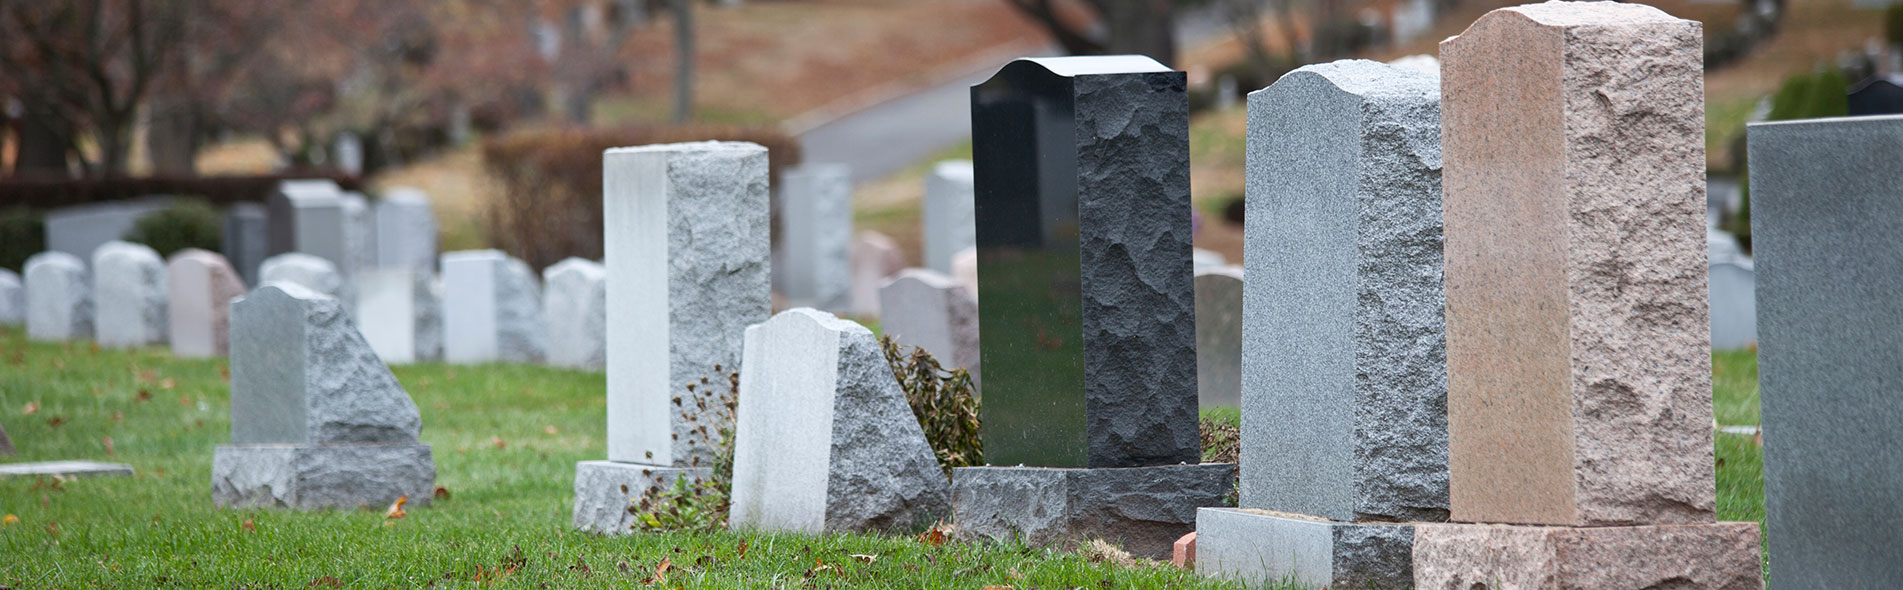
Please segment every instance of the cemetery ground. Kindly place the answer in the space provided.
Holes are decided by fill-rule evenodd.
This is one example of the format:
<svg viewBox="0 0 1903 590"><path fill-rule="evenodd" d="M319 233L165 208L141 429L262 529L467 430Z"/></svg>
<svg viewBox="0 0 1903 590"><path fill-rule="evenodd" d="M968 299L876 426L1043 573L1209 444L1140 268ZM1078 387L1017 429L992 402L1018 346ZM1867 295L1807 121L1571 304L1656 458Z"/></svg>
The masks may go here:
<svg viewBox="0 0 1903 590"><path fill-rule="evenodd" d="M387 518L385 505L351 511L219 510L209 500L209 472L213 447L229 440L226 361L175 359L161 349L97 350L88 343L28 343L20 328L0 330L0 418L21 453L5 461L83 459L129 463L138 473L130 478L0 478L0 585L23 588L100 586L363 587L545 587L654 585L658 587L961 587L1060 588L1233 587L1159 564L993 543L933 543L914 535L761 535L711 531L596 536L569 529L574 463L604 454L602 374L517 365L394 367L424 416L423 441L434 446L442 495L427 507L411 507L402 518ZM1760 450L1750 436L1717 435L1718 518L1763 522ZM1756 356L1748 350L1714 355L1715 412L1721 425L1757 425ZM1234 412L1210 412L1235 421Z"/></svg>

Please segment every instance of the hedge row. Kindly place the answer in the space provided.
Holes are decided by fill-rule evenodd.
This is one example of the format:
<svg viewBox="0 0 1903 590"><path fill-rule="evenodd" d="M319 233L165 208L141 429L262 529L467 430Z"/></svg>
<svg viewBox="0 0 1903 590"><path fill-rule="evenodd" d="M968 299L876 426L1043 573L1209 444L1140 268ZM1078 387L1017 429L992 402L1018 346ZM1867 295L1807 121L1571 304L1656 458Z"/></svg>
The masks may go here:
<svg viewBox="0 0 1903 590"><path fill-rule="evenodd" d="M328 172L313 172L305 173L293 171L267 175L235 176L161 176L96 179L0 179L0 207L22 207L41 210L98 202L131 199L151 195L167 195L199 197L217 206L237 202L264 202L282 180L330 178L347 190L360 190L362 183L360 179Z"/></svg>

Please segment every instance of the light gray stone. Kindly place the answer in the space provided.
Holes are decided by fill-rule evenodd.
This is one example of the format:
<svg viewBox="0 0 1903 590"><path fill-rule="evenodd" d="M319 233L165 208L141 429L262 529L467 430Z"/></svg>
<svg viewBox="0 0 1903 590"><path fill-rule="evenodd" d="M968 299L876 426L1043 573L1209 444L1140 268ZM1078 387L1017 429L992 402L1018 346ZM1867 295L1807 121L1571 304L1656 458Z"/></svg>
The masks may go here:
<svg viewBox="0 0 1903 590"><path fill-rule="evenodd" d="M499 361L510 362L535 362L543 359L547 343L541 308L542 295L539 283L527 264L496 250L448 252L442 256L444 291L444 358L447 362L468 364Z"/></svg>
<svg viewBox="0 0 1903 590"><path fill-rule="evenodd" d="M382 361L372 351L337 300L292 283L268 283L231 304L231 426L234 445L415 444L421 424L416 407Z"/></svg>
<svg viewBox="0 0 1903 590"><path fill-rule="evenodd" d="M0 269L0 325L9 325L14 326L23 325L26 320L26 297L24 285L19 275L7 269Z"/></svg>
<svg viewBox="0 0 1903 590"><path fill-rule="evenodd" d="M299 445L220 446L215 450L212 475L212 498L220 508L382 509L401 497L407 497L410 509L428 504L432 498L436 471L429 444L384 444L378 445L303 446Z"/></svg>
<svg viewBox="0 0 1903 590"><path fill-rule="evenodd" d="M1242 507L1306 514L1341 521L1388 520L1446 520L1448 508L1447 372L1443 314L1439 89L1437 76L1370 61L1345 60L1300 68L1249 97L1248 228L1242 359Z"/></svg>
<svg viewBox="0 0 1903 590"><path fill-rule="evenodd" d="M1897 177L1897 155L1903 152L1903 115L1752 124L1748 128L1750 187L1760 326L1759 359L1770 586L1774 588L1877 588L1903 585L1903 562L1896 551L1903 511L1903 394L1903 363L1903 245L1894 240L1896 224L1903 221L1903 185Z"/></svg>
<svg viewBox="0 0 1903 590"><path fill-rule="evenodd" d="M339 267L345 273L346 284L354 284L355 273L363 269L375 268L378 254L375 240L377 235L376 220L369 201L363 194L355 192L344 192L343 200L345 252L348 260Z"/></svg>
<svg viewBox="0 0 1903 590"><path fill-rule="evenodd" d="M1223 266L1228 265L1227 259L1221 253L1209 250L1198 248L1192 248L1192 265L1193 269L1198 270Z"/></svg>
<svg viewBox="0 0 1903 590"><path fill-rule="evenodd" d="M260 284L260 266L270 254L268 209L264 205L256 203L237 203L230 206L225 213L220 250L248 286Z"/></svg>
<svg viewBox="0 0 1903 590"><path fill-rule="evenodd" d="M313 255L294 252L270 257L261 264L259 274L259 284L278 282L293 283L334 298L343 299L343 281L334 264L329 261Z"/></svg>
<svg viewBox="0 0 1903 590"><path fill-rule="evenodd" d="M637 530L636 515L639 503L650 490L666 491L674 486L677 479L687 478L690 486L709 481L713 475L711 467L688 468L666 467L609 461L584 461L577 464L577 474L574 486L575 500L571 526L579 530L605 534L623 534Z"/></svg>
<svg viewBox="0 0 1903 590"><path fill-rule="evenodd" d="M880 325L883 333L902 345L923 348L945 368L964 368L971 372L975 383L979 378L979 334L977 302L965 287L950 277L927 269L906 269L887 281L880 291L881 303Z"/></svg>
<svg viewBox="0 0 1903 590"><path fill-rule="evenodd" d="M849 168L839 164L808 164L783 173L781 194L785 202L781 218L781 241L783 267L775 270L786 274L781 287L792 305L814 307L827 310L844 310L848 303L851 274L848 251L852 237L852 185Z"/></svg>
<svg viewBox="0 0 1903 590"><path fill-rule="evenodd" d="M362 216L356 205L361 205L361 197L350 197L330 180L284 181L271 200L271 253L275 256L293 252L308 254L331 262L338 276L339 284L336 297L345 301L354 301L354 275L360 261L363 242L360 225Z"/></svg>
<svg viewBox="0 0 1903 590"><path fill-rule="evenodd" d="M395 365L440 359L441 309L435 291L433 274L425 269L405 267L371 269L361 272L358 279L359 291L355 317L366 341L384 362Z"/></svg>
<svg viewBox="0 0 1903 590"><path fill-rule="evenodd" d="M185 249L174 254L166 264L170 341L174 355L183 358L201 358L225 356L229 348L229 312L231 301L245 293L244 285L233 268L219 254L199 249Z"/></svg>
<svg viewBox="0 0 1903 590"><path fill-rule="evenodd" d="M67 253L88 261L92 254L99 246L111 241L120 240L129 232L140 217L170 207L174 199L169 196L148 196L135 199L79 205L51 210L44 215L44 232L47 250Z"/></svg>
<svg viewBox="0 0 1903 590"><path fill-rule="evenodd" d="M1196 269L1194 281L1196 304L1198 389L1199 405L1203 408L1222 407L1237 408L1241 407L1241 349L1243 321L1244 269L1239 266L1216 266Z"/></svg>
<svg viewBox="0 0 1903 590"><path fill-rule="evenodd" d="M1717 349L1738 349L1753 345L1758 341L1755 267L1753 261L1746 256L1723 261L1714 258L1708 265L1709 279L1709 299L1712 348Z"/></svg>
<svg viewBox="0 0 1903 590"><path fill-rule="evenodd" d="M598 370L605 366L606 314L606 271L603 265L588 260L570 257L544 270L543 310L548 338L547 364L563 367Z"/></svg>
<svg viewBox="0 0 1903 590"><path fill-rule="evenodd" d="M1233 490L1236 465L1224 463L1114 468L976 467L954 469L952 499L959 537L1017 540L1033 545L1066 545L1094 539L1107 540L1142 558L1168 559L1175 541L1195 528L1198 508L1224 505L1223 498Z"/></svg>
<svg viewBox="0 0 1903 590"><path fill-rule="evenodd" d="M711 465L719 420L690 421L694 408L718 404L717 388L686 388L687 384L737 369L746 326L766 320L770 309L767 151L749 143L707 142L610 149L604 153L604 205L607 282L607 332L608 460L685 467Z"/></svg>
<svg viewBox="0 0 1903 590"><path fill-rule="evenodd" d="M29 257L24 266L24 286L26 293L27 313L26 322L29 339L51 341L90 339L93 334L92 284L85 265L78 257L64 252L48 251Z"/></svg>
<svg viewBox="0 0 1903 590"><path fill-rule="evenodd" d="M92 267L96 341L105 348L130 348L164 343L169 335L167 301L168 292L164 262L155 250L143 245L120 241L110 241L97 248L92 256Z"/></svg>
<svg viewBox="0 0 1903 590"><path fill-rule="evenodd" d="M747 329L737 414L730 527L739 530L755 529L809 533L867 530L907 530L925 527L947 515L947 480L873 333L862 326L810 308L795 308Z"/></svg>
<svg viewBox="0 0 1903 590"><path fill-rule="evenodd" d="M1403 590L1413 587L1412 547L1413 525L1392 523L1346 523L1298 515L1257 510L1226 508L1201 508L1197 516L1197 552L1196 571L1202 575L1239 581L1254 587L1269 587L1289 581L1301 587Z"/></svg>
<svg viewBox="0 0 1903 590"><path fill-rule="evenodd" d="M950 160L937 163L925 179L925 194L921 215L921 231L925 267L948 274L953 273L952 260L955 254L976 244L974 208L974 175L972 161Z"/></svg>
<svg viewBox="0 0 1903 590"><path fill-rule="evenodd" d="M897 244L888 236L875 231L861 231L853 243L851 254L852 272L850 294L850 309L852 314L861 317L880 317L878 290L887 278L905 268L903 256Z"/></svg>
<svg viewBox="0 0 1903 590"><path fill-rule="evenodd" d="M437 262L438 231L436 221L427 195L418 189L399 187L386 190L375 205L375 238L377 266L385 268L404 268L433 271Z"/></svg>
<svg viewBox="0 0 1903 590"><path fill-rule="evenodd" d="M135 474L131 466L123 464L73 460L30 462L0 464L0 477L19 476L44 476L67 477L102 476L130 476ZM10 444L7 448L7 454L12 453Z"/></svg>

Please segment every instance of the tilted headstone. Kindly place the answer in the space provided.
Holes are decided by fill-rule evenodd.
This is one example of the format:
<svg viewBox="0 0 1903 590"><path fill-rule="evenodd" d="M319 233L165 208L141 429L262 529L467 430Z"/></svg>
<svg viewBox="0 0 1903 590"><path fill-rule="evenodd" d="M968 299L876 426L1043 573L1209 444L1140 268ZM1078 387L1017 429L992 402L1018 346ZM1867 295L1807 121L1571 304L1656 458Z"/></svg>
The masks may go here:
<svg viewBox="0 0 1903 590"><path fill-rule="evenodd" d="M231 444L216 448L212 478L214 502L221 507L356 508L385 506L405 495L412 506L427 503L432 498L435 470L429 446L418 442L421 423L417 408L391 373L361 337L341 301L292 283L269 283L231 304Z"/></svg>
<svg viewBox="0 0 1903 590"><path fill-rule="evenodd" d="M1004 538L1016 536L1036 545L1102 537L1144 557L1167 557L1176 539L1192 530L1196 507L1220 505L1233 486L1233 464L1200 464L1191 253L1186 75L1141 56L1018 59L972 90L976 218L985 399L981 412L985 460L990 464L1031 466L959 468L954 473L954 509L961 536ZM1100 503L1115 498L1141 499L1143 514L1110 509ZM1021 501L1029 489L1059 503Z"/></svg>
<svg viewBox="0 0 1903 590"><path fill-rule="evenodd" d="M964 368L971 372L975 383L980 379L978 304L965 287L947 275L926 269L907 269L890 279L880 291L881 305L880 325L883 333L902 345L922 348L929 353L945 368Z"/></svg>
<svg viewBox="0 0 1903 590"><path fill-rule="evenodd" d="M269 233L270 229L268 209L263 205L256 203L237 203L230 206L225 213L221 244L221 252L246 284L254 285L260 282L260 266L270 254Z"/></svg>
<svg viewBox="0 0 1903 590"><path fill-rule="evenodd" d="M976 244L974 208L974 170L972 161L950 160L937 163L925 179L925 193L921 214L921 231L925 267L947 274L953 272L952 259L957 252Z"/></svg>
<svg viewBox="0 0 1903 590"><path fill-rule="evenodd" d="M451 363L534 362L544 358L546 339L541 306L542 293L538 280L525 263L496 250L450 252L443 255L441 264L443 271L444 360Z"/></svg>
<svg viewBox="0 0 1903 590"><path fill-rule="evenodd" d="M233 268L219 254L199 249L187 249L175 253L166 265L168 296L170 342L174 355L183 358L207 358L227 355L229 348L229 310L232 299L245 293L244 285Z"/></svg>
<svg viewBox="0 0 1903 590"><path fill-rule="evenodd" d="M148 214L169 208L174 198L167 196L149 196L133 199L72 206L47 211L44 217L44 233L47 251L64 252L88 261L99 246L108 242L122 239L134 226L138 219Z"/></svg>
<svg viewBox="0 0 1903 590"><path fill-rule="evenodd" d="M1886 116L1752 124L1747 128L1754 250L1759 271L1757 289L1762 321L1758 356L1762 411L1765 512L1772 588L1878 588L1903 583L1903 563L1895 549L1903 513L1903 435L1896 427L1903 422L1903 364L1903 298L1903 247L1893 239L1893 230L1903 218L1903 186L1897 180L1897 155L1903 152L1903 116Z"/></svg>
<svg viewBox="0 0 1903 590"><path fill-rule="evenodd" d="M24 288L26 292L26 322L28 337L33 340L51 341L90 339L93 335L92 283L85 265L78 257L64 252L48 251L29 257L24 266Z"/></svg>
<svg viewBox="0 0 1903 590"><path fill-rule="evenodd" d="M104 348L130 348L165 342L169 335L167 303L168 292L164 262L157 252L144 245L112 240L96 248L92 258L93 294L95 305L94 323L96 340Z"/></svg>
<svg viewBox="0 0 1903 590"><path fill-rule="evenodd" d="M1441 44L1450 499L1452 521L1529 525L1421 524L1415 527L1414 584L1421 588L1549 586L1591 588L1760 588L1759 534L1755 523L1714 523L1713 425L1705 259L1704 132L1700 25L1640 4L1550 2L1494 10Z"/></svg>
<svg viewBox="0 0 1903 590"><path fill-rule="evenodd" d="M849 264L849 248L852 237L852 185L849 168L836 164L809 164L786 172L782 177L783 212L781 216L781 241L783 268L775 270L785 273L782 290L793 304L832 310L846 309L852 273Z"/></svg>
<svg viewBox="0 0 1903 590"><path fill-rule="evenodd" d="M878 291L887 278L905 268L903 255L898 246L889 236L873 231L861 231L853 242L851 252L851 267L850 308L852 314L863 317L876 317L880 315Z"/></svg>
<svg viewBox="0 0 1903 590"><path fill-rule="evenodd" d="M385 268L407 268L421 270L433 270L437 262L438 231L436 221L427 195L420 190L409 188L392 188L382 194L375 206L375 227L376 265Z"/></svg>
<svg viewBox="0 0 1903 590"><path fill-rule="evenodd" d="M746 330L734 448L732 505L729 520L731 528L810 533L869 530L914 530L947 516L948 482L877 341L866 327L808 308L795 308Z"/></svg>
<svg viewBox="0 0 1903 590"><path fill-rule="evenodd" d="M547 364L563 367L599 370L605 366L606 313L606 271L604 265L580 258L568 258L544 270L543 312L546 319L548 339Z"/></svg>
<svg viewBox="0 0 1903 590"><path fill-rule="evenodd" d="M396 365L441 359L442 305L434 284L434 276L427 269L393 267L368 270L359 274L356 316L362 335L379 357L387 363Z"/></svg>
<svg viewBox="0 0 1903 590"><path fill-rule="evenodd" d="M1371 61L1345 60L1301 67L1249 96L1246 267L1242 310L1240 508L1204 508L1198 515L1198 571L1255 583L1292 578L1307 586L1401 588L1411 585L1411 527L1397 522L1446 520L1448 507L1445 349L1442 274L1440 104L1438 76Z"/></svg>
<svg viewBox="0 0 1903 590"><path fill-rule="evenodd" d="M1196 301L1198 387L1199 405L1204 408L1217 407L1239 408L1241 404L1241 348L1243 324L1244 269L1239 266L1217 266L1195 270L1194 285Z"/></svg>
<svg viewBox="0 0 1903 590"><path fill-rule="evenodd" d="M270 257L261 264L259 274L259 285L274 282L288 282L297 284L334 298L342 299L343 279L332 262L313 255L293 252Z"/></svg>
<svg viewBox="0 0 1903 590"><path fill-rule="evenodd" d="M7 269L0 269L0 325L23 325L26 320L26 295L24 285L19 275Z"/></svg>
<svg viewBox="0 0 1903 590"><path fill-rule="evenodd" d="M768 319L770 304L770 255L767 151L754 143L704 142L608 149L603 155L604 248L607 271L607 349L607 460L577 464L573 525L579 529L624 533L634 524L629 506L649 490L682 477L709 478L722 417L726 376L739 369L745 327Z"/></svg>

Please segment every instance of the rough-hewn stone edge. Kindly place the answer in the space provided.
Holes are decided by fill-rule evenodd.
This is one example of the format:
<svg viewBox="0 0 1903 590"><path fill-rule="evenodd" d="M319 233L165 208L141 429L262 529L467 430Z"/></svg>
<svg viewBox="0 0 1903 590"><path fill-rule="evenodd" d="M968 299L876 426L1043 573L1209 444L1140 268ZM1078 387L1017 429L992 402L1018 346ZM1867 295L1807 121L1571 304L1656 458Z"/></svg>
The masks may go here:
<svg viewBox="0 0 1903 590"><path fill-rule="evenodd" d="M1763 586L1759 525L1748 522L1610 527L1557 527L1437 523L1416 525L1414 551L1414 582L1417 588L1468 588L1480 583L1490 588L1643 588L1761 590Z"/></svg>
<svg viewBox="0 0 1903 590"><path fill-rule="evenodd" d="M966 539L1018 540L1031 545L1050 545L1104 539L1144 558L1168 559L1175 540L1195 529L1196 508L1220 506L1233 488L1235 465L1226 463L1119 468L974 467L954 469L951 507L959 536Z"/></svg>
<svg viewBox="0 0 1903 590"><path fill-rule="evenodd" d="M406 495L410 507L426 506L432 498L436 470L429 444L399 445L348 445L326 446L279 445L238 446L224 444L215 449L212 476L212 499L219 508L244 508L339 509L380 508Z"/></svg>
<svg viewBox="0 0 1903 590"><path fill-rule="evenodd" d="M1346 523L1305 516L1235 508L1201 508L1197 515L1198 572L1206 576L1237 580L1250 585L1265 585L1287 581L1314 587L1401 589L1413 587L1412 552L1413 525L1405 523L1379 524Z"/></svg>
<svg viewBox="0 0 1903 590"><path fill-rule="evenodd" d="M684 476L700 481L710 480L713 475L712 468L683 468L597 460L576 463L575 496L571 525L578 530L610 535L631 533L634 528L633 504L651 489L672 486L674 481Z"/></svg>

